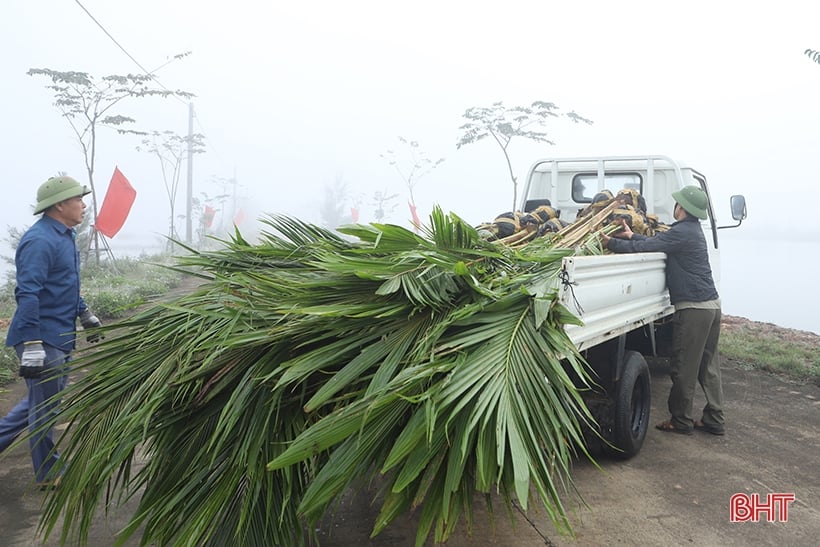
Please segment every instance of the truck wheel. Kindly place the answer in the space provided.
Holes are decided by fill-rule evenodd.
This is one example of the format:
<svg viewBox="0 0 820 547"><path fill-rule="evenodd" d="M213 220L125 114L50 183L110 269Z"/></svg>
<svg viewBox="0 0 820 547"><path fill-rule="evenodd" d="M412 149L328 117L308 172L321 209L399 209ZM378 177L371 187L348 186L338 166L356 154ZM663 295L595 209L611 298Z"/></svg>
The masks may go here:
<svg viewBox="0 0 820 547"><path fill-rule="evenodd" d="M645 438L648 428L651 399L650 379L648 366L644 358L640 353L633 351L626 351L624 357L624 368L622 376L615 389L615 405L613 437L612 443L616 449L610 448L610 452L618 458L627 459L637 454L640 450Z"/></svg>

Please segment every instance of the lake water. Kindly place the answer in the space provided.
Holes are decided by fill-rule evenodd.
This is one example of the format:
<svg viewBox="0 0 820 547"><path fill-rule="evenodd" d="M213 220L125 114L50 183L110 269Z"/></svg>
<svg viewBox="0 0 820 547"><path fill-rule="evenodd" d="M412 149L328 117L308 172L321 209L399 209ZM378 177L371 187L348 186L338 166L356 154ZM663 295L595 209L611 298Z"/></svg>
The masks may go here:
<svg viewBox="0 0 820 547"><path fill-rule="evenodd" d="M775 324L784 327L820 333L820 241L757 240L737 239L721 237L721 271L720 294L724 313Z"/></svg>

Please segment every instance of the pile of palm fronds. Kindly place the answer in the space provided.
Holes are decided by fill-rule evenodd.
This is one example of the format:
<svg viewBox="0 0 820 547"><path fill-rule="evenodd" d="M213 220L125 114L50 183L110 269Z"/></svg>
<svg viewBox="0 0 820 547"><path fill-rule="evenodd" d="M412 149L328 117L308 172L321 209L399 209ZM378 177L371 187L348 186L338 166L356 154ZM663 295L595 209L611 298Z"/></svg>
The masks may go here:
<svg viewBox="0 0 820 547"><path fill-rule="evenodd" d="M620 225L614 223L614 214L622 204L612 200L604 206L572 223L560 223L557 216L547 216L544 221L537 213L544 209L554 211L550 206L543 206L530 213L505 213L498 217L490 224L483 224L477 228L481 237L489 241L497 241L508 246L517 247L541 237L545 238L550 245L557 248L574 249L594 248L600 233L611 234L621 229Z"/></svg>
<svg viewBox="0 0 820 547"><path fill-rule="evenodd" d="M549 205L549 200L544 200L547 204L540 206L529 212L518 211L502 213L490 223L485 223L477 227L481 236L488 240L499 241L507 245L517 246L539 237L547 237L554 246L572 248L589 246L602 232L610 235L621 230L623 222L634 232L648 237L667 230L669 226L661 222L657 215L648 213L645 200L636 190L624 188L614 195L608 189L595 194L590 205L578 211L576 219L570 222L560 219L560 212Z"/></svg>
<svg viewBox="0 0 820 547"><path fill-rule="evenodd" d="M578 392L587 386L586 368L562 327L577 320L554 299L561 258L574 251L554 247L543 239L515 248L483 240L474 229L454 215L435 210L423 236L393 225L354 225L339 230L349 238L287 217L271 217L260 244L249 244L237 233L223 250L196 254L180 262L180 269L198 272L205 282L193 292L168 303L160 303L108 330L105 341L75 362L88 372L65 392L61 420L69 424L59 446L68 464L59 489L49 494L43 523L50 534L63 519L62 540L83 543L100 502L113 506L139 496L139 507L120 537L141 533L143 545L296 545L314 541L313 527L349 487L379 478L381 512L372 529L375 536L403 512L416 511L419 546L431 535L444 542L461 518L470 526L474 495L500 495L509 507L539 501L558 527L569 527L559 496L568 483L570 461L582 443L581 425L590 418Z"/></svg>

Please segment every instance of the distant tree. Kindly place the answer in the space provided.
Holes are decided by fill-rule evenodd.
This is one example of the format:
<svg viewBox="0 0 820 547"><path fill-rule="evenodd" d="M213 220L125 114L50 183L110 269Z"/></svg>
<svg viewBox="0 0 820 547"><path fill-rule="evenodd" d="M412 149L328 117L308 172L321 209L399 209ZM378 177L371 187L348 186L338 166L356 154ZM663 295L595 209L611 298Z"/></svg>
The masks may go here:
<svg viewBox="0 0 820 547"><path fill-rule="evenodd" d="M406 157L401 161L393 150L389 150L379 156L387 160L391 166L393 166L400 177L407 187L409 194L409 204L414 218L413 223L417 231L419 227L416 222L416 213L417 209L414 194L414 188L418 184L419 180L428 174L445 160L442 157L434 161L426 157L425 153L421 150L418 141L410 140L398 135L397 139L403 144L406 149Z"/></svg>
<svg viewBox="0 0 820 547"><path fill-rule="evenodd" d="M560 114L556 105L549 102L537 101L528 106L505 107L502 102L496 102L490 107L470 107L462 116L469 121L460 127L462 134L457 144L457 149L491 136L501 149L506 161L513 188L513 199L512 210L516 209L517 191L517 181L508 149L513 138L517 137L555 145L548 137L546 132L537 130L545 127L549 119L564 116L576 123L592 124L592 121L572 112Z"/></svg>
<svg viewBox="0 0 820 547"><path fill-rule="evenodd" d="M218 211L215 207L218 196L212 197L206 192L200 192L200 197L192 196L192 223L198 227L196 231L196 244L198 249L204 249L210 246L209 241L209 237L212 232L213 221Z"/></svg>
<svg viewBox="0 0 820 547"><path fill-rule="evenodd" d="M173 242L182 240L176 232L175 221L175 208L177 195L179 187L183 161L188 158L189 148L193 154L203 153L205 149L203 134L193 134L190 138L178 135L171 131L152 131L149 136L143 139L141 146L137 146L137 150L146 152L156 156L159 161L162 177L168 200L170 214L169 219L168 240L165 247L168 252L172 252ZM184 220L184 214L180 217Z"/></svg>
<svg viewBox="0 0 820 547"><path fill-rule="evenodd" d="M819 64L820 64L820 51L818 51L810 49L806 49L804 53L815 62Z"/></svg>
<svg viewBox="0 0 820 547"><path fill-rule="evenodd" d="M14 266L15 262L14 255L21 239L28 227L19 228L7 225L7 234L2 240L7 243L12 252L11 256L2 255L2 260L10 266Z"/></svg>
<svg viewBox="0 0 820 547"><path fill-rule="evenodd" d="M230 178L213 176L211 181L220 187L220 193L211 198L213 203L219 205L214 212L219 214L219 222L214 231L220 236L226 235L231 229L232 224L237 211L236 206L238 181L235 176ZM230 219L230 223L226 226L225 219Z"/></svg>
<svg viewBox="0 0 820 547"><path fill-rule="evenodd" d="M324 195L321 203L319 212L322 225L327 228L331 229L335 229L340 226L354 221L351 208L351 201L347 185L344 181L342 175L337 174L334 182L332 186L326 186Z"/></svg>
<svg viewBox="0 0 820 547"><path fill-rule="evenodd" d="M30 68L26 74L33 76L45 76L53 82L47 88L53 91L55 99L54 105L60 110L72 129L83 153L89 186L92 191L92 218L95 222L98 212L98 201L94 177L97 146L98 128L105 127L114 129L119 133L141 133L127 128L136 121L128 116L114 113L115 108L125 99L149 97L167 97L174 96L187 99L193 98L194 94L183 91L171 91L155 85L153 76L140 74L116 75L105 76L97 80L88 73L72 71L58 71L46 68ZM176 60L188 56L189 52L174 56ZM98 234L94 230L93 239L97 243ZM99 262L99 246L95 245L97 252L97 262Z"/></svg>
<svg viewBox="0 0 820 547"><path fill-rule="evenodd" d="M387 216L395 210L397 205L394 201L400 196L397 194L389 194L385 191L375 191L371 200L370 204L374 206L374 218L376 222L382 223Z"/></svg>

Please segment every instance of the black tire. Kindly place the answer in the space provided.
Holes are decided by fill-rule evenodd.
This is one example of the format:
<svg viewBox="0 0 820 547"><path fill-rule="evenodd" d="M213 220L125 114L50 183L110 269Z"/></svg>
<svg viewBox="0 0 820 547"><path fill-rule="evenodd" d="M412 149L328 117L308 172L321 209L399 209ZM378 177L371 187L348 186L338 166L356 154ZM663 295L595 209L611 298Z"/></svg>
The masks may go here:
<svg viewBox="0 0 820 547"><path fill-rule="evenodd" d="M631 458L639 452L644 441L648 428L651 400L651 391L649 369L644 357L640 353L633 351L626 351L624 357L624 367L622 376L615 389L615 402L612 444L614 448L610 447L610 451L613 456L623 459Z"/></svg>

